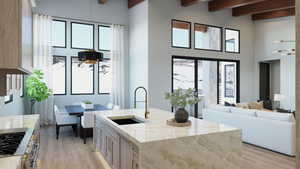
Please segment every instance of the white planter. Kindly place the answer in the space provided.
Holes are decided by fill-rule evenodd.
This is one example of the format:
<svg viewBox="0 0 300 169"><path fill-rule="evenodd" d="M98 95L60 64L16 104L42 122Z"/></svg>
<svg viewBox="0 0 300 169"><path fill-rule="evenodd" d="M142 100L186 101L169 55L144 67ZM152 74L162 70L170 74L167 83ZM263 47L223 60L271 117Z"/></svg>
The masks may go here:
<svg viewBox="0 0 300 169"><path fill-rule="evenodd" d="M90 109L94 109L94 104L89 104L81 103L81 106L86 110Z"/></svg>

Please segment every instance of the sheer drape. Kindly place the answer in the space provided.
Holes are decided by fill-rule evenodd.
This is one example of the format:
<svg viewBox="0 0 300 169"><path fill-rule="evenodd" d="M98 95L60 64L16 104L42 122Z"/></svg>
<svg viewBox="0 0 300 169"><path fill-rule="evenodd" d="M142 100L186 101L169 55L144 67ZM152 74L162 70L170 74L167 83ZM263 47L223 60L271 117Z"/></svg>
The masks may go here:
<svg viewBox="0 0 300 169"><path fill-rule="evenodd" d="M43 71L44 72L44 76L45 82L48 86L48 87L52 89L52 33L52 18L49 16L35 14L33 18L33 61L34 69L39 69ZM55 99L51 95L48 99L40 103L37 103L35 110L35 114L40 114L40 120L42 125L45 125L52 124L54 120L53 107L53 100Z"/></svg>
<svg viewBox="0 0 300 169"><path fill-rule="evenodd" d="M112 101L114 105L119 105L121 109L122 108L125 108L125 68L124 70L125 64L124 66L125 62L124 35L124 26L118 25L113 25L112 28L112 40L113 38L112 45L111 55L112 63Z"/></svg>

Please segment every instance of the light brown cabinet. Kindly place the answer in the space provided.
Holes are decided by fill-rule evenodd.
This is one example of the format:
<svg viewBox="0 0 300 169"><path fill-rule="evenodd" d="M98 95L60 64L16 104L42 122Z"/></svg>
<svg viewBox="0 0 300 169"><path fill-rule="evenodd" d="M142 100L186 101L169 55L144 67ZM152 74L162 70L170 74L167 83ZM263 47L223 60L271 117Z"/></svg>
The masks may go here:
<svg viewBox="0 0 300 169"><path fill-rule="evenodd" d="M138 149L135 145L120 134L117 132L103 121L99 118L95 118L96 120L96 125L94 129L94 143L96 150L100 152L112 169L138 169L139 167L138 154Z"/></svg>
<svg viewBox="0 0 300 169"><path fill-rule="evenodd" d="M0 3L0 66L0 84L0 96L6 95L6 83L4 77L8 74L27 74L32 71L33 63L33 22L31 5L30 0L1 0Z"/></svg>
<svg viewBox="0 0 300 169"><path fill-rule="evenodd" d="M32 51L33 39L32 13L31 4L29 0L1 0L0 3L0 63L0 67L1 71L5 71L11 74L17 74L28 73L32 70L33 62L33 56Z"/></svg>

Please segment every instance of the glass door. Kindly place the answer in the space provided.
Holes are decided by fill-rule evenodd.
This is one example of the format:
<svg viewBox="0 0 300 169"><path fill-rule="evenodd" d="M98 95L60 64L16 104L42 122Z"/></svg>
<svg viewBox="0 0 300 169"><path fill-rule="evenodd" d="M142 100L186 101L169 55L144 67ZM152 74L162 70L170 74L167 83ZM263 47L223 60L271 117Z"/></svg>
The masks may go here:
<svg viewBox="0 0 300 169"><path fill-rule="evenodd" d="M173 57L172 62L172 91L179 88L185 89L192 88L196 91L201 100L198 104L189 108L190 115L198 118L202 118L202 110L205 105L216 104L225 104L225 102L231 103L231 104L239 102L239 61L232 61L212 59L202 58L180 57Z"/></svg>
<svg viewBox="0 0 300 169"><path fill-rule="evenodd" d="M220 62L219 63L219 90L218 103L221 104L225 104L225 102L232 104L238 103L237 102L237 63L235 62L228 62L222 61Z"/></svg>
<svg viewBox="0 0 300 169"><path fill-rule="evenodd" d="M173 80L172 82L173 86L172 91L180 88L183 89L187 89L191 88L195 89L195 79L196 81L195 73L196 61L192 59L173 59L173 74L172 78ZM190 116L195 116L196 112L195 113L196 108L194 107L187 107L188 111L190 114Z"/></svg>

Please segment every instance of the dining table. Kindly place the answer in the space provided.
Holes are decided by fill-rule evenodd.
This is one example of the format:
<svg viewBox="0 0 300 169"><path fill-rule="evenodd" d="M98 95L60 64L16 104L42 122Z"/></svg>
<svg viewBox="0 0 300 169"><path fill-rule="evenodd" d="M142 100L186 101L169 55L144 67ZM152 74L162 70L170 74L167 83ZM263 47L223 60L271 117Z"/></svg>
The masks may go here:
<svg viewBox="0 0 300 169"><path fill-rule="evenodd" d="M107 107L100 104L95 104L93 109L85 109L80 105L66 105L65 108L68 114L72 116L76 116L80 117L84 115L84 112L95 111L99 111L110 110Z"/></svg>
<svg viewBox="0 0 300 169"><path fill-rule="evenodd" d="M100 104L95 104L93 109L85 109L80 105L66 105L65 108L66 112L71 116L75 116L79 117L78 128L77 126L78 131L77 131L79 136L82 137L82 132L81 127L82 129L81 122L81 118L84 114L85 112L96 111L100 111L111 110L105 106L104 106Z"/></svg>

